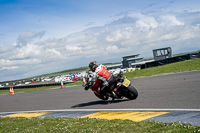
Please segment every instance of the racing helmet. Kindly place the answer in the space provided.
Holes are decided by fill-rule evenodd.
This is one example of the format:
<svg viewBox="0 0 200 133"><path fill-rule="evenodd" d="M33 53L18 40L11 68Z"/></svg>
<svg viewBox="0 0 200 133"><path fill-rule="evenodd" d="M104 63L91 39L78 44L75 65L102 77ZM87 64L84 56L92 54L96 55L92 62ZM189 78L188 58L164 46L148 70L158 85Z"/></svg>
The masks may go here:
<svg viewBox="0 0 200 133"><path fill-rule="evenodd" d="M96 61L93 61L89 63L89 67L92 72L95 72L95 68L99 66L98 65Z"/></svg>

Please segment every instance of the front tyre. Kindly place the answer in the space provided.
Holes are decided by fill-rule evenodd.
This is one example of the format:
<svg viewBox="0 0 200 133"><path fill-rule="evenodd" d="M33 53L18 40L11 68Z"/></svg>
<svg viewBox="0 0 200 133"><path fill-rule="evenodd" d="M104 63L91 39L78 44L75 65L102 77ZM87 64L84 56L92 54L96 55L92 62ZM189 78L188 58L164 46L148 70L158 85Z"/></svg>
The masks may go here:
<svg viewBox="0 0 200 133"><path fill-rule="evenodd" d="M128 99L133 100L137 98L138 97L138 93L136 89L132 86L128 86L130 87L127 87L128 93L127 91L128 94L126 96Z"/></svg>
<svg viewBox="0 0 200 133"><path fill-rule="evenodd" d="M109 97L105 95L100 95L99 93L95 92L93 93L100 99L105 100L105 101L109 99Z"/></svg>

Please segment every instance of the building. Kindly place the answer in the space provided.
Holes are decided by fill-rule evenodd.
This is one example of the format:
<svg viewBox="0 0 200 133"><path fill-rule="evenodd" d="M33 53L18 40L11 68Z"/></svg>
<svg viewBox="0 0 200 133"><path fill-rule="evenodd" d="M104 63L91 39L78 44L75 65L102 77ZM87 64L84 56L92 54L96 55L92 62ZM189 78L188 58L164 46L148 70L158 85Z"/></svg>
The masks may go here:
<svg viewBox="0 0 200 133"><path fill-rule="evenodd" d="M154 49L153 52L154 59L155 61L162 60L169 58L172 58L172 51L171 47L165 47L167 48Z"/></svg>
<svg viewBox="0 0 200 133"><path fill-rule="evenodd" d="M138 63L142 61L143 57L139 57L140 54L135 54L137 55L131 55L122 57L123 59L122 64L123 68L128 68L135 67L130 64L134 63Z"/></svg>
<svg viewBox="0 0 200 133"><path fill-rule="evenodd" d="M132 68L138 68L143 69L144 68L143 65L144 67L146 63L149 63L155 61L153 60L148 60L146 61L139 62L137 63L133 63L131 64Z"/></svg>
<svg viewBox="0 0 200 133"><path fill-rule="evenodd" d="M113 69L122 68L122 64L120 63L121 64L110 65L106 65L107 69L109 70Z"/></svg>

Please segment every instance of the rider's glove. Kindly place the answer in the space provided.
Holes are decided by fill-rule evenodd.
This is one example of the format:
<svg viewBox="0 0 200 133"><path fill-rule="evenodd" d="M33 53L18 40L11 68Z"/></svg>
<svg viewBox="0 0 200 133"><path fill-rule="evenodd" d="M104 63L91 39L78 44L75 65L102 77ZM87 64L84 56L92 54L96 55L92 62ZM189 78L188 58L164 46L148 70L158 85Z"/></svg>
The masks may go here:
<svg viewBox="0 0 200 133"><path fill-rule="evenodd" d="M89 89L89 85L85 84L82 85L86 91L87 90Z"/></svg>

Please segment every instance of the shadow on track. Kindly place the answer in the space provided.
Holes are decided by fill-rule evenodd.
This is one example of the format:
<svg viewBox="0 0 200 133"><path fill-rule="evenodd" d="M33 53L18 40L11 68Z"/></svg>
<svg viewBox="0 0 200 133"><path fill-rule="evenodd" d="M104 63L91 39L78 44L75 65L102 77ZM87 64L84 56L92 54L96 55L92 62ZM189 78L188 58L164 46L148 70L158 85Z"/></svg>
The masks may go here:
<svg viewBox="0 0 200 133"><path fill-rule="evenodd" d="M114 100L104 101L102 100L98 101L94 101L86 103L83 103L72 106L72 108L81 107L89 106L98 105L108 105L109 104L122 102L129 101L129 99L124 99L120 100Z"/></svg>

